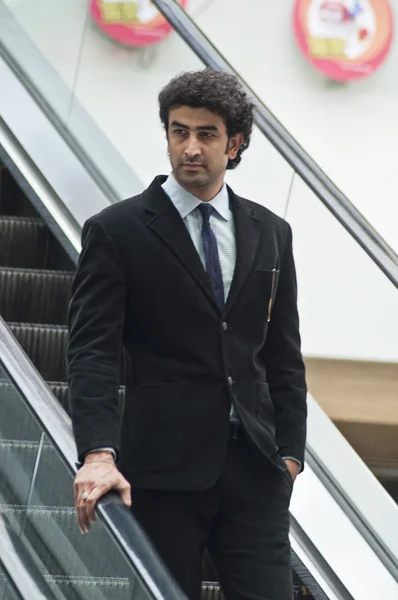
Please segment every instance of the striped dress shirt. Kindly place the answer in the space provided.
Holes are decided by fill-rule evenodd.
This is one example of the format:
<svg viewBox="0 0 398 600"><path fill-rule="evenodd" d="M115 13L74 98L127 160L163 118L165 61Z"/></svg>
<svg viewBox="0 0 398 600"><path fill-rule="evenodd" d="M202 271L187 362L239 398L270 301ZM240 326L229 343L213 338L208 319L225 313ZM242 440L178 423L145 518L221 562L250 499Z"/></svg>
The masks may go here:
<svg viewBox="0 0 398 600"><path fill-rule="evenodd" d="M211 205L214 209L210 217L210 225L216 237L224 289L224 297L227 301L235 269L236 259L236 244L234 218L229 206L229 196L225 183L220 192L210 202L204 203ZM164 190L178 211L188 231L205 269L206 265L202 237L202 215L197 208L203 202L191 193L185 190L171 174L162 186Z"/></svg>

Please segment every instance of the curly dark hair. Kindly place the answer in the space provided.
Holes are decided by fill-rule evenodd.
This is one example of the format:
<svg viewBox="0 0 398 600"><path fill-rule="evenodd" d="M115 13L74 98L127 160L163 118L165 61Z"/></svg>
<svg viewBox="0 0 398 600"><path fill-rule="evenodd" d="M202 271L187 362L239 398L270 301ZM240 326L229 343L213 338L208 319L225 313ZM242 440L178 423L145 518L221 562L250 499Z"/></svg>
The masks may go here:
<svg viewBox="0 0 398 600"><path fill-rule="evenodd" d="M253 126L253 105L235 76L208 68L195 72L186 72L174 78L160 91L159 98L160 118L167 133L169 113L172 108L183 106L188 106L194 108L205 108L219 114L225 121L227 132L229 138L239 133L243 134L244 140L235 159L228 161L227 169L235 169L240 162L242 153L248 148Z"/></svg>

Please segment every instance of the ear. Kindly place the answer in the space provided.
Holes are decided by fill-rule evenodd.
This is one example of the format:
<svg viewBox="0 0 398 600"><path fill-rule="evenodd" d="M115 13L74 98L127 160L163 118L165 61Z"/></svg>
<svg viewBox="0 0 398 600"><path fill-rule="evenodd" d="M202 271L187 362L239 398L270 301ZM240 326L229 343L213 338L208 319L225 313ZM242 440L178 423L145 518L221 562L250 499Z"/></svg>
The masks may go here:
<svg viewBox="0 0 398 600"><path fill-rule="evenodd" d="M239 133L230 138L228 148L228 158L231 160L235 159L241 145L242 145L244 141L244 137L242 133Z"/></svg>

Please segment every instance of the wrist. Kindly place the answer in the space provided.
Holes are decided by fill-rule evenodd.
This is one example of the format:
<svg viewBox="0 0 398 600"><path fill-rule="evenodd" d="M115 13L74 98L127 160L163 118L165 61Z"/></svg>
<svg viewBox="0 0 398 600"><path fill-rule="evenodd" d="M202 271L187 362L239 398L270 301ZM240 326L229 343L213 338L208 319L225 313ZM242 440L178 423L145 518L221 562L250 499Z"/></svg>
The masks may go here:
<svg viewBox="0 0 398 600"><path fill-rule="evenodd" d="M110 451L103 450L99 451L96 451L88 453L85 458L84 463L84 464L88 464L91 462L96 462L100 461L103 462L107 462L111 464L115 464L113 453Z"/></svg>

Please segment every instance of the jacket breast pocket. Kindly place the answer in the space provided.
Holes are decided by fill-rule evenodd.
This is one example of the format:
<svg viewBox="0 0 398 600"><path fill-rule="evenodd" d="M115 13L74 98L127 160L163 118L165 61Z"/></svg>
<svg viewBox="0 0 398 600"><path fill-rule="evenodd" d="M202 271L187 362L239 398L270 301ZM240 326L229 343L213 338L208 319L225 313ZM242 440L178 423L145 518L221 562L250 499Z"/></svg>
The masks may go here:
<svg viewBox="0 0 398 600"><path fill-rule="evenodd" d="M122 456L123 468L126 472L135 473L162 472L175 466L183 457L183 431L184 389L182 384L145 384L130 387L127 392L122 437Z"/></svg>

